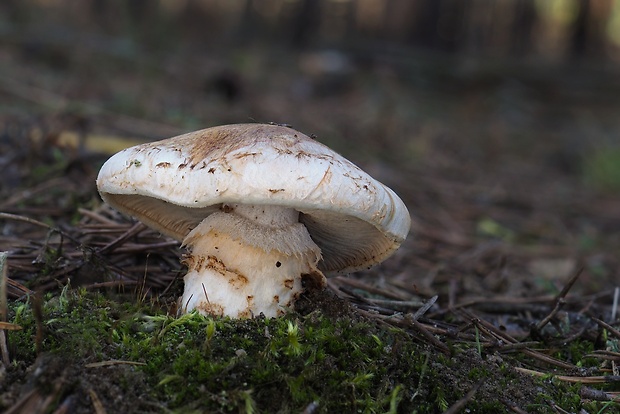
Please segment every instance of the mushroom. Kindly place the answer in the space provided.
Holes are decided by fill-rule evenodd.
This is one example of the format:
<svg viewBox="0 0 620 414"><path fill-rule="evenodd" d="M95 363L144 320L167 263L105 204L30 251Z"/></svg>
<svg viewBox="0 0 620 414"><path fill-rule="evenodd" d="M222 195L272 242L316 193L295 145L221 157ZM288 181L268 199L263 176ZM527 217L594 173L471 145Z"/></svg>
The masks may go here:
<svg viewBox="0 0 620 414"><path fill-rule="evenodd" d="M270 124L238 124L214 127L159 141L135 146L115 154L102 166L97 179L97 186L103 200L119 211L135 217L147 225L179 241L189 249L183 260L188 267L181 304L182 312L197 309L200 313L245 318L263 314L267 317L280 316L294 305L304 286L325 287L325 277L368 268L386 259L400 246L410 230L410 216L403 202L393 191L329 148L290 127Z"/></svg>

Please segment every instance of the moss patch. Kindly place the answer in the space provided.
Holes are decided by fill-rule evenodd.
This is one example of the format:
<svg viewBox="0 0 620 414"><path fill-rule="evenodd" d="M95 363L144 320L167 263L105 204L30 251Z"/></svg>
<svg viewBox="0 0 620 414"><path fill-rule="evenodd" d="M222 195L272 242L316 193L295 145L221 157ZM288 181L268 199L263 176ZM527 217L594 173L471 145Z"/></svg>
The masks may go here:
<svg viewBox="0 0 620 414"><path fill-rule="evenodd" d="M512 371L498 354L482 358L476 349L461 350L448 357L415 342L403 331L381 327L357 315L349 305L324 292L304 297L296 312L279 319L236 320L205 317L192 313L174 319L158 307L124 303L79 291L65 291L59 296L46 298L43 305L41 353L36 354L37 322L30 303L14 302L10 304L10 320L24 329L10 333L10 350L13 362L6 375L10 378L1 387L0 405L4 410L29 391L54 400L52 407L70 403L71 412L92 412L96 400L110 412L302 412L305 408L318 412L401 412L432 413L444 411L479 383L483 384L467 406L473 412L502 412L510 404L520 407L539 407L562 398L562 385L535 381ZM568 410L576 409L580 401L569 402ZM545 394L543 405L537 394Z"/></svg>

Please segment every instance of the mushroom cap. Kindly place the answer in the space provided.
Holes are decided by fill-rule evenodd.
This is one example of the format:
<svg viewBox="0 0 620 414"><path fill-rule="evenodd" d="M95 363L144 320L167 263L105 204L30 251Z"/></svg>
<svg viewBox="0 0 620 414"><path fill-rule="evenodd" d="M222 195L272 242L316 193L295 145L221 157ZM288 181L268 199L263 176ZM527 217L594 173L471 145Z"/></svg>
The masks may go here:
<svg viewBox="0 0 620 414"><path fill-rule="evenodd" d="M131 215L160 232L180 241L207 216L227 204L274 205L293 208L300 212L300 220L307 228L314 242L321 248L322 259L318 267L327 275L346 273L370 267L384 260L400 246L410 230L411 220L405 204L393 191L326 146L289 127L267 124L236 124L210 128L151 143L147 143L128 148L114 155L102 166L97 179L97 186L103 200L121 212Z"/></svg>

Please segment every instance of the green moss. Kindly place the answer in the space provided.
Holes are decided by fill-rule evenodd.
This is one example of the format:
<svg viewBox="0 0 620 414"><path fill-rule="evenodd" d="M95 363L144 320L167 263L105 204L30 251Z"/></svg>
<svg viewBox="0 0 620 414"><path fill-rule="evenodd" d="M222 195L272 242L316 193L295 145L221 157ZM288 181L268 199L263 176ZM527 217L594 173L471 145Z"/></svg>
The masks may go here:
<svg viewBox="0 0 620 414"><path fill-rule="evenodd" d="M162 411L185 412L302 412L306 407L316 406L319 413L343 412L380 413L432 413L444 411L461 398L480 380L485 381L478 398L472 399L467 406L472 412L488 413L501 412L504 406L498 402L497 394L506 390L519 378L513 370L488 365L475 350L457 352L452 358L442 355L413 341L405 332L393 329L382 329L367 320L353 317L330 317L318 309L305 315L292 313L282 318L241 320L205 317L192 312L175 319L157 308L143 304L121 304L103 296L65 289L60 296L44 298L42 324L45 331L41 342L42 352L79 367L78 376L102 370L96 378L106 379L106 367L85 368L88 364L110 361L129 361L110 380L127 394L122 396L128 403L150 401ZM9 319L25 329L10 332L10 350L15 365L34 364L36 357L37 323L29 303L11 302ZM562 401L564 409L574 410L580 407L578 401L564 401L563 387L549 381L541 387L546 397L540 400L542 405L550 401Z"/></svg>
<svg viewBox="0 0 620 414"><path fill-rule="evenodd" d="M224 318L210 318L191 313L178 318L167 316L157 309L120 305L99 295L91 296L81 292L64 292L60 297L47 298L43 308L45 333L42 345L43 352L60 354L65 359L87 362L122 360L145 364L137 367L145 373L154 399L175 410L238 411L300 411L315 401L323 412L378 412L393 411L404 404L405 387L401 383L418 382L413 369L394 375L399 364L415 367L416 358L394 358L387 343L393 342L392 333L387 332L368 333L375 328L365 322L353 322L347 319L331 320L317 311L304 317L294 314L278 319L231 320ZM35 356L36 322L28 304L14 302L11 307L14 322L25 328L10 335L13 358L33 363Z"/></svg>

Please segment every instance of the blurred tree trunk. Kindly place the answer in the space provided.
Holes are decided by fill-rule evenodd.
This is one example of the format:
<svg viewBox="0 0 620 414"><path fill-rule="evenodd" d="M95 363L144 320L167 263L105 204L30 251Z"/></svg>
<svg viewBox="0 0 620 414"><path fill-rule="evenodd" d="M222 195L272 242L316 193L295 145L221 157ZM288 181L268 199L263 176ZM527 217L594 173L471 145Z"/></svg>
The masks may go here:
<svg viewBox="0 0 620 414"><path fill-rule="evenodd" d="M588 26L590 18L590 4L589 0L579 0L579 11L573 27L570 45L570 58L577 58L582 57L588 46L588 41L589 33Z"/></svg>
<svg viewBox="0 0 620 414"><path fill-rule="evenodd" d="M572 60L583 58L599 58L605 55L605 46L607 42L605 28L610 15L611 7L609 0L596 0L596 2L588 0L579 0L579 12L572 28L569 55Z"/></svg>
<svg viewBox="0 0 620 414"><path fill-rule="evenodd" d="M253 4L253 0L245 0L245 5L244 5L241 18L239 20L239 25L237 28L237 35L238 41L244 43L252 38L256 37L257 24L256 19L256 15Z"/></svg>
<svg viewBox="0 0 620 414"><path fill-rule="evenodd" d="M411 29L408 38L408 43L420 47L448 52L454 52L462 47L463 22L466 21L467 3L457 0L418 0L413 14L414 18L410 25Z"/></svg>
<svg viewBox="0 0 620 414"><path fill-rule="evenodd" d="M511 53L520 56L525 55L532 51L532 41L533 31L537 21L537 16L533 1L531 0L516 0L514 8L515 17L511 28L507 29L511 31L511 44L506 46L509 47Z"/></svg>
<svg viewBox="0 0 620 414"><path fill-rule="evenodd" d="M299 0L300 6L299 6L296 14L292 20L291 36L290 38L292 46L299 49L304 49L308 47L317 36L320 24L321 8L321 0Z"/></svg>
<svg viewBox="0 0 620 414"><path fill-rule="evenodd" d="M408 37L408 43L422 48L435 49L438 45L438 31L439 21L441 17L441 5L443 0L418 0L413 15L413 20L410 25L410 29Z"/></svg>

